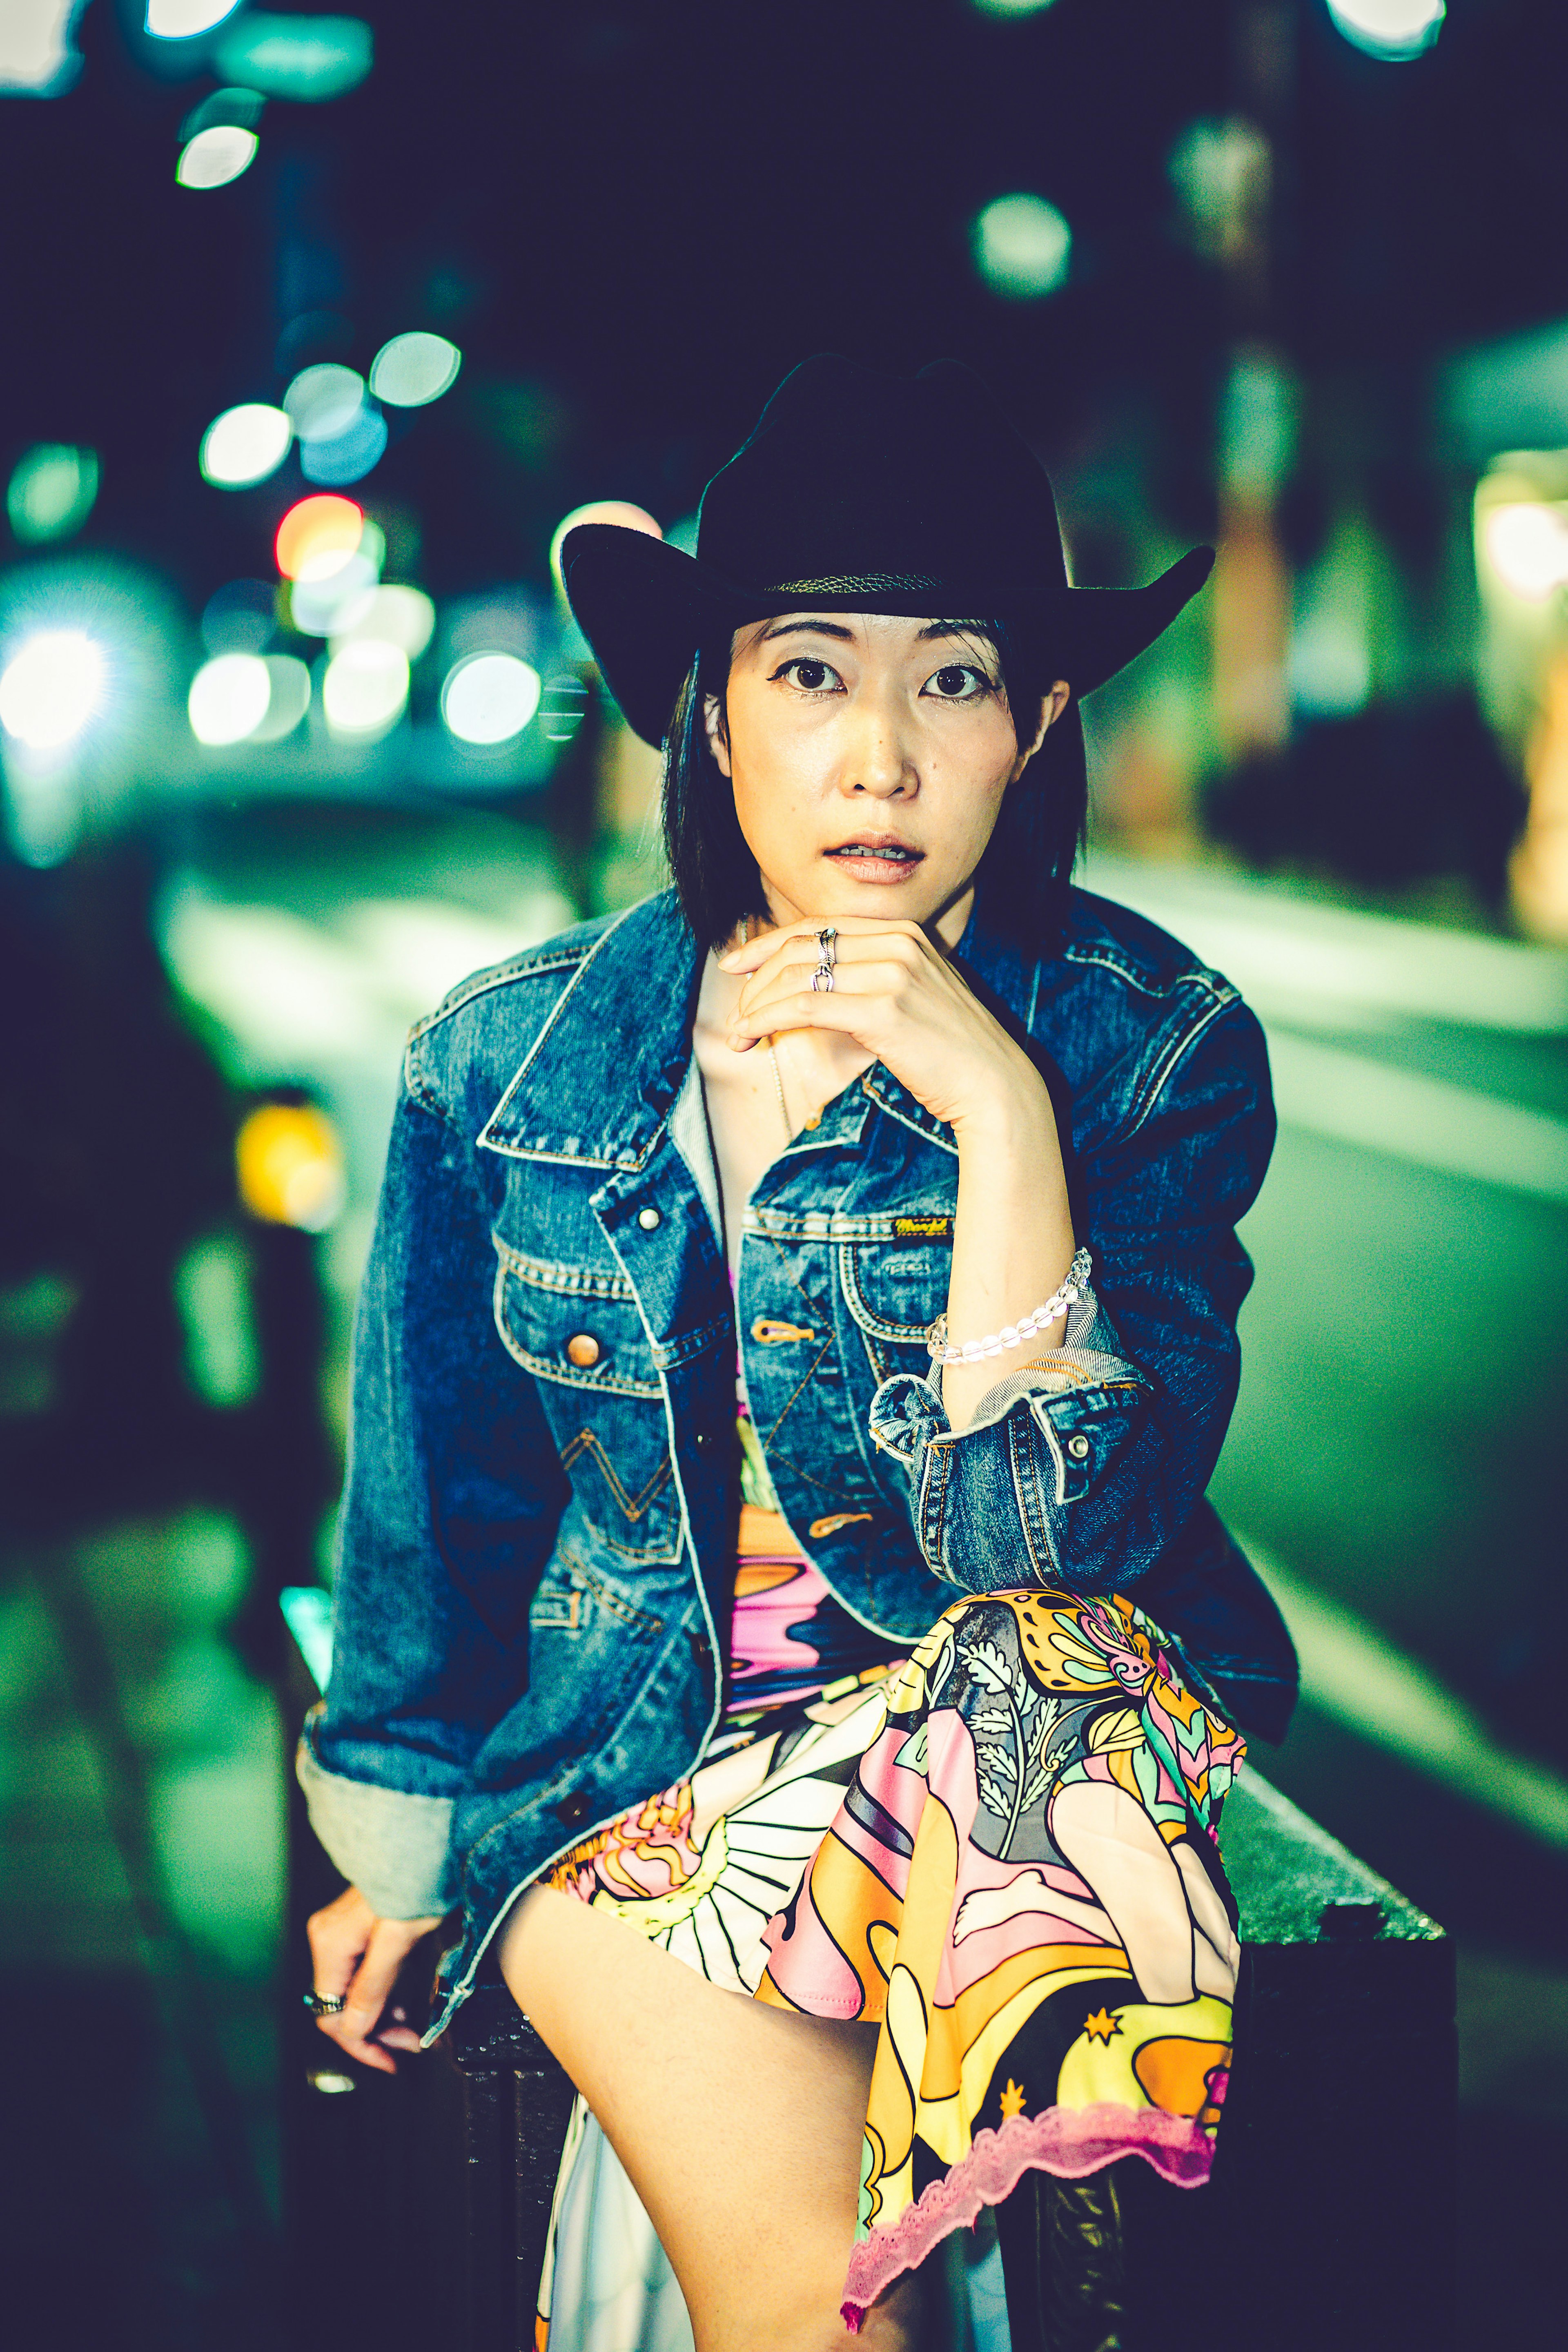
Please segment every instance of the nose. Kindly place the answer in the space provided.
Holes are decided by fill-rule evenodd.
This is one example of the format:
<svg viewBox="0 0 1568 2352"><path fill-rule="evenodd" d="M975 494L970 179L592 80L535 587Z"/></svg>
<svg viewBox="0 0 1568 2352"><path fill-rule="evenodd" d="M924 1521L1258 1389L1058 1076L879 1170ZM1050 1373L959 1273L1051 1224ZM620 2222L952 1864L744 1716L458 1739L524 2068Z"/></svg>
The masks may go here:
<svg viewBox="0 0 1568 2352"><path fill-rule="evenodd" d="M874 695L858 698L854 709L854 726L841 774L841 789L848 794L864 794L878 800L912 796L918 789L918 771L904 737L896 699Z"/></svg>

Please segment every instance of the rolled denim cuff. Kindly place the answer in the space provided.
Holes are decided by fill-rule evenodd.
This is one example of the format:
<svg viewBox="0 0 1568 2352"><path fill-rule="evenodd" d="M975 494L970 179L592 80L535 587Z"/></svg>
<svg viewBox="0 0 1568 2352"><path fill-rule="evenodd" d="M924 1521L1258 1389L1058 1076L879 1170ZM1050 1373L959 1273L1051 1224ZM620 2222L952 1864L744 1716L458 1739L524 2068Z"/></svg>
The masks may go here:
<svg viewBox="0 0 1568 2352"><path fill-rule="evenodd" d="M1078 1300L1068 1310L1062 1342L1058 1348L1005 1374L981 1397L962 1435L996 1424L1019 1399L1063 1393L1076 1389L1134 1382L1144 1386L1143 1376L1122 1356L1116 1333L1091 1285L1085 1284ZM876 1444L913 1466L915 1446L939 1433L952 1434L943 1398L941 1368L934 1365L930 1379L902 1373L883 1383L873 1399L868 1420Z"/></svg>
<svg viewBox="0 0 1568 2352"><path fill-rule="evenodd" d="M459 1878L449 1847L455 1801L389 1789L329 1771L314 1756L309 1717L297 1752L296 1774L304 1791L313 1832L339 1871L359 1890L379 1918L409 1919L439 1916L458 1900Z"/></svg>
<svg viewBox="0 0 1568 2352"><path fill-rule="evenodd" d="M947 1581L963 1583L982 1554L995 1561L1028 1561L1018 1581L1048 1580L1066 1573L1068 1522L1058 1515L1086 1497L1125 1444L1127 1406L1148 1390L1148 1381L1121 1353L1113 1328L1090 1289L1069 1313L1062 1346L1004 1376L983 1397L964 1430L953 1432L937 1381L909 1373L894 1374L873 1394L868 1421L873 1442L907 1469L915 1531L928 1567ZM999 1542L1000 1511L1016 1531L1016 1543ZM1025 1428L1009 1429L1021 1406Z"/></svg>

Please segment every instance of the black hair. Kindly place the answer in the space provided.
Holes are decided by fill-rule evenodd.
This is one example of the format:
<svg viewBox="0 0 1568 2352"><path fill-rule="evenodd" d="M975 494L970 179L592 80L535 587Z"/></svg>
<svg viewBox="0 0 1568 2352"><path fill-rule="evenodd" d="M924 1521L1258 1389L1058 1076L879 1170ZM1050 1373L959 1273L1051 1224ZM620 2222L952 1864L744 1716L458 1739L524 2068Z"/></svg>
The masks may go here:
<svg viewBox="0 0 1568 2352"><path fill-rule="evenodd" d="M723 700L730 666L730 638L699 648L676 698L664 747L663 819L666 854L686 923L705 949L732 936L743 917L767 914L760 874L739 825L732 787L713 758L703 709L710 694ZM975 880L987 919L1026 954L1040 950L1055 919L1083 835L1087 803L1087 773L1082 722L1075 701L1055 720L1020 777L1009 786ZM1042 635L996 618L952 624L989 640L997 654L1002 684L1017 730L1032 724L1055 677Z"/></svg>

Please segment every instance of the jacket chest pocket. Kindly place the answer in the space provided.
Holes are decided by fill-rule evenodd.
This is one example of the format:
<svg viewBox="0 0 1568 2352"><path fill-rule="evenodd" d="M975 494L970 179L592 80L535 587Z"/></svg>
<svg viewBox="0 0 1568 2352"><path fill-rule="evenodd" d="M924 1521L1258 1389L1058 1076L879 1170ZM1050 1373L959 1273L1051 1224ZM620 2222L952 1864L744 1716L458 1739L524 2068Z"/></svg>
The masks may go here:
<svg viewBox="0 0 1568 2352"><path fill-rule="evenodd" d="M839 1245L840 1279L844 1299L879 1381L901 1371L928 1375L931 1364L926 1343L930 1325L946 1307L951 1260L949 1247L896 1241L889 1243L852 1243Z"/></svg>
<svg viewBox="0 0 1568 2352"><path fill-rule="evenodd" d="M512 1358L538 1381L540 1396L577 1502L595 1531L612 1551L632 1560L674 1560L681 1547L681 1514L669 1452L664 1394L630 1283L617 1272L532 1259L498 1240L494 1315L499 1337Z"/></svg>

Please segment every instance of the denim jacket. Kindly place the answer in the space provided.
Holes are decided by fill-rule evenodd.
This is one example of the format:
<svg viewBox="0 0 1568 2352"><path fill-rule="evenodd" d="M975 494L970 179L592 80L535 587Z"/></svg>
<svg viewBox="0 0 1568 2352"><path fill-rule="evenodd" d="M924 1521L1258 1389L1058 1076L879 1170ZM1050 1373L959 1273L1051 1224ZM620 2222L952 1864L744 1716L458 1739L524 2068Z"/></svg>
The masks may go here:
<svg viewBox="0 0 1568 2352"><path fill-rule="evenodd" d="M1238 1390L1237 1315L1251 1270L1233 1228L1259 1189L1275 1131L1261 1031L1231 986L1128 909L1071 890L1046 956L1025 960L974 918L957 952L971 983L1030 1049L1056 1100L1078 1235L1093 1252L1092 1284L1054 1358L1000 1380L964 1432L950 1429L924 1339L946 1302L958 1166L953 1135L877 1063L780 1154L745 1208L736 1307L728 1282L692 1031L701 960L670 892L560 936L464 983L413 1031L356 1329L352 1423L335 1584L333 1672L300 1751L313 1822L334 1860L384 1916L465 1910L444 2023L513 1893L627 1806L692 1772L722 1716L738 1496L734 1424L737 1341L755 1426L789 1528L846 1610L878 1633L914 1641L958 1593L1041 1585L1131 1593L1175 1640L1190 1672L1243 1725L1280 1737L1295 1691L1291 1642L1265 1591L1204 1499Z"/></svg>

